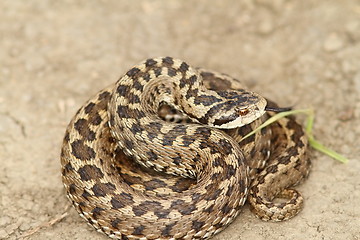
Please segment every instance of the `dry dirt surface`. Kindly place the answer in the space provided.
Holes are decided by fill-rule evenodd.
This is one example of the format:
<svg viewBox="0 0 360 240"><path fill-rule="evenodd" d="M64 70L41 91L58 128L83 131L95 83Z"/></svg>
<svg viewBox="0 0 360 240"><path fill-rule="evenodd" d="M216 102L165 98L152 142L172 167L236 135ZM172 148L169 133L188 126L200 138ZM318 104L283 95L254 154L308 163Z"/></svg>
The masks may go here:
<svg viewBox="0 0 360 240"><path fill-rule="evenodd" d="M94 93L117 80L119 76L133 65L149 57L170 56L182 59L194 66L200 66L227 73L248 83L254 90L276 101L281 105L316 109L314 132L316 138L326 145L349 158L347 165L340 163L318 152L312 154L312 171L309 178L298 188L305 196L305 206L301 213L289 221L278 223L263 222L255 217L246 204L241 214L226 230L214 237L215 240L228 239L360 239L360 149L359 145L360 129L360 2L353 0L342 1L338 0L278 0L210 1L200 0L178 1L50 1L38 1L2 0L0 4L0 203L0 239L108 239L83 221L69 204L61 180L59 155L65 128L79 107Z"/></svg>

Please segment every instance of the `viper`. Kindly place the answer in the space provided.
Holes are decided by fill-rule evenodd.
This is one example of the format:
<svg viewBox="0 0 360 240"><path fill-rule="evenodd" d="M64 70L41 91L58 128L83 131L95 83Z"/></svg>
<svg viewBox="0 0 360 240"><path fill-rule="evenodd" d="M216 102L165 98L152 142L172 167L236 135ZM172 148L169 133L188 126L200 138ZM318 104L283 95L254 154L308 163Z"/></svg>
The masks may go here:
<svg viewBox="0 0 360 240"><path fill-rule="evenodd" d="M246 89L240 81L224 74L192 67L183 61L169 57L161 57L147 60L131 68L114 84L100 91L81 107L68 125L64 139L61 154L62 178L68 197L80 215L99 231L113 238L124 239L206 239L221 231L234 220L247 200L256 216L267 221L283 221L295 216L301 209L303 202L301 194L292 188L309 174L310 164L307 148L307 139L302 128L293 117L284 118L243 140L243 136L250 132L276 111L282 111L276 104L253 92Z"/></svg>

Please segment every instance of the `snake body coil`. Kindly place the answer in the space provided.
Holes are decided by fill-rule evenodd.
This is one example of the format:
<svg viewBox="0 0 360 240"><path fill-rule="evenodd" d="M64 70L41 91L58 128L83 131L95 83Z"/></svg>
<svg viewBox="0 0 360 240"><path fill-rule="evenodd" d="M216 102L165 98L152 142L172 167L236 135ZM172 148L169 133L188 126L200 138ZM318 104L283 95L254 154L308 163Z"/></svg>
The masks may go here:
<svg viewBox="0 0 360 240"><path fill-rule="evenodd" d="M121 239L203 239L213 236L234 220L247 199L256 215L265 220L280 221L293 217L301 208L303 199L297 191L288 188L296 184L308 174L310 162L306 154L307 140L300 125L291 118L286 118L245 140L240 142L241 138L266 118L265 108L269 103L262 97L243 88L239 81L228 76L200 69L195 69L181 61L168 57L147 60L129 70L116 84L101 91L84 105L77 113L68 126L62 148L61 159L63 180L68 196L81 216L97 229L111 237ZM167 121L173 115L179 115L181 122ZM273 203L276 197L289 199L284 203Z"/></svg>

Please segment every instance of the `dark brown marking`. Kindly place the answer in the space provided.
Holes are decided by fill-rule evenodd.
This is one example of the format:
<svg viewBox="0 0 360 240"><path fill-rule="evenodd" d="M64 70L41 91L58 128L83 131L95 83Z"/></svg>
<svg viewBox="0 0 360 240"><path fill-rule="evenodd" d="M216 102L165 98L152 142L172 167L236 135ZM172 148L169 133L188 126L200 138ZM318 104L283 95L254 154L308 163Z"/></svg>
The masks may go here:
<svg viewBox="0 0 360 240"><path fill-rule="evenodd" d="M158 62L153 59L147 59L145 63L146 68L147 67L151 67L157 64L157 63Z"/></svg>
<svg viewBox="0 0 360 240"><path fill-rule="evenodd" d="M166 65L170 66L174 64L173 58L169 57L166 57L162 59L163 63Z"/></svg>
<svg viewBox="0 0 360 240"><path fill-rule="evenodd" d="M85 160L83 161L94 159L96 155L93 149L85 145L84 141L80 140L75 140L75 141L71 143L72 153L75 157L81 160Z"/></svg>
<svg viewBox="0 0 360 240"><path fill-rule="evenodd" d="M84 108L86 114L89 114L91 112L95 105L95 103L91 102Z"/></svg>
<svg viewBox="0 0 360 240"><path fill-rule="evenodd" d="M140 99L139 96L131 92L129 92L127 98L129 99L129 103L140 103Z"/></svg>
<svg viewBox="0 0 360 240"><path fill-rule="evenodd" d="M258 180L258 184L263 184L265 181L265 175L261 175L256 179Z"/></svg>
<svg viewBox="0 0 360 240"><path fill-rule="evenodd" d="M89 200L89 197L90 199L92 195L85 189L84 188L82 195L81 196L87 200Z"/></svg>
<svg viewBox="0 0 360 240"><path fill-rule="evenodd" d="M131 87L126 85L118 85L117 90L116 90L119 95L122 96L126 96L126 93L127 95L130 91Z"/></svg>
<svg viewBox="0 0 360 240"><path fill-rule="evenodd" d="M79 168L78 172L80 176L81 180L85 181L94 180L99 179L97 178L102 178L104 175L101 170L97 167L93 165L86 165L80 168Z"/></svg>
<svg viewBox="0 0 360 240"><path fill-rule="evenodd" d="M233 176L234 176L236 172L236 168L235 170L234 166L230 165L226 165L228 166L224 167L225 171L224 179L229 179Z"/></svg>
<svg viewBox="0 0 360 240"><path fill-rule="evenodd" d="M181 135L186 134L187 126L182 124L178 125L176 125L173 129L174 133L179 134L177 135Z"/></svg>
<svg viewBox="0 0 360 240"><path fill-rule="evenodd" d="M239 191L241 192L245 192L245 189L249 186L246 185L244 180L242 179L240 179L239 184L239 189L240 187Z"/></svg>
<svg viewBox="0 0 360 240"><path fill-rule="evenodd" d="M123 192L121 194L117 194L113 196L111 200L111 205L112 203L113 208L117 209L122 208L126 206L134 203L133 198L130 194Z"/></svg>
<svg viewBox="0 0 360 240"><path fill-rule="evenodd" d="M136 80L135 82L134 80L133 87L133 88L142 92L143 90L143 86L140 82Z"/></svg>
<svg viewBox="0 0 360 240"><path fill-rule="evenodd" d="M157 137L157 133L153 132L149 132L148 131L147 136L149 139L150 140L152 140Z"/></svg>
<svg viewBox="0 0 360 240"><path fill-rule="evenodd" d="M145 72L142 76L143 79L147 82L149 82L151 78L149 73L147 72Z"/></svg>
<svg viewBox="0 0 360 240"><path fill-rule="evenodd" d="M233 192L234 186L230 185L228 188L227 193L226 191L226 196L231 196L231 195Z"/></svg>
<svg viewBox="0 0 360 240"><path fill-rule="evenodd" d="M143 233L142 232L145 228L145 227L141 225L139 226L134 228L134 230L132 234L135 235L142 235Z"/></svg>
<svg viewBox="0 0 360 240"><path fill-rule="evenodd" d="M155 161L158 157L156 153L155 153L151 150L152 151L148 151L147 154L149 158L148 160L151 161Z"/></svg>
<svg viewBox="0 0 360 240"><path fill-rule="evenodd" d="M197 76L196 75L192 75L189 79L190 80L188 80L190 85L194 85L197 80Z"/></svg>
<svg viewBox="0 0 360 240"><path fill-rule="evenodd" d="M134 118L136 119L140 119L145 117L146 116L144 112L138 109L135 109L133 110L134 114Z"/></svg>
<svg viewBox="0 0 360 240"><path fill-rule="evenodd" d="M177 71L173 68L169 67L168 70L168 74L171 78L172 77L176 76Z"/></svg>
<svg viewBox="0 0 360 240"><path fill-rule="evenodd" d="M103 197L107 195L108 194L112 193L116 188L112 183L97 183L92 187L92 191L93 191L95 196L99 197Z"/></svg>
<svg viewBox="0 0 360 240"><path fill-rule="evenodd" d="M150 211L156 212L154 211L159 211L163 208L162 207L159 202L153 201L145 201L136 206L133 206L133 211L136 216L141 216L147 212Z"/></svg>
<svg viewBox="0 0 360 240"><path fill-rule="evenodd" d="M271 165L267 167L266 170L267 173L276 173L278 170L278 166L276 165Z"/></svg>
<svg viewBox="0 0 360 240"><path fill-rule="evenodd" d="M238 128L238 135L243 137L245 136L252 131L252 129L251 125L246 125L240 128ZM240 142L241 146L243 146L247 144L255 141L255 136L254 134L250 136L242 141Z"/></svg>
<svg viewBox="0 0 360 240"><path fill-rule="evenodd" d="M69 187L69 193L73 195L77 194L76 193L76 188L75 184L72 183Z"/></svg>
<svg viewBox="0 0 360 240"><path fill-rule="evenodd" d="M184 88L187 84L187 79L184 77L182 77L180 81L179 86L180 88Z"/></svg>
<svg viewBox="0 0 360 240"><path fill-rule="evenodd" d="M95 220L98 219L99 215L101 215L101 212L105 209L102 208L96 207L91 211L92 213L92 215Z"/></svg>
<svg viewBox="0 0 360 240"><path fill-rule="evenodd" d="M74 171L74 169L71 164L72 163L67 163L63 168L63 175L65 175L73 171Z"/></svg>
<svg viewBox="0 0 360 240"><path fill-rule="evenodd" d="M111 221L111 224L113 228L118 229L118 224L122 221L118 218L115 218L115 219Z"/></svg>
<svg viewBox="0 0 360 240"><path fill-rule="evenodd" d="M286 127L294 130L294 132L291 136L291 140L296 143L299 148L300 146L300 148L304 146L303 141L300 140L304 133L302 126L297 123L293 118L289 118L289 122L288 120Z"/></svg>
<svg viewBox="0 0 360 240"><path fill-rule="evenodd" d="M184 135L181 137L182 141L182 146L188 147L189 145L193 143L196 139L194 137L186 135Z"/></svg>
<svg viewBox="0 0 360 240"><path fill-rule="evenodd" d="M194 193L192 196L192 199L194 203L197 203L200 199L202 196L202 195L198 193Z"/></svg>
<svg viewBox="0 0 360 240"><path fill-rule="evenodd" d="M209 186L211 187L206 187L208 194L205 198L205 200L213 200L217 199L219 195L221 192L221 190L219 189L214 189L214 185L213 187L211 183Z"/></svg>
<svg viewBox="0 0 360 240"><path fill-rule="evenodd" d="M220 173L213 173L211 177L211 180L217 181L219 179L220 175Z"/></svg>
<svg viewBox="0 0 360 240"><path fill-rule="evenodd" d="M232 145L228 140L224 139L220 139L218 144L226 156L227 155L228 155L232 153L233 146Z"/></svg>
<svg viewBox="0 0 360 240"><path fill-rule="evenodd" d="M216 90L218 91L229 90L231 87L231 82L224 79L223 79L216 77L215 76L213 73L209 72L202 72L200 73L202 77L205 81L210 81L210 87L208 87L212 90Z"/></svg>
<svg viewBox="0 0 360 240"><path fill-rule="evenodd" d="M105 91L101 93L98 98L99 101L106 100L110 97L111 94L109 93L111 92Z"/></svg>
<svg viewBox="0 0 360 240"><path fill-rule="evenodd" d="M83 138L89 141L93 141L95 138L95 132L94 132L88 127L87 120L82 118L80 119L79 119L74 123L74 127Z"/></svg>
<svg viewBox="0 0 360 240"><path fill-rule="evenodd" d="M126 74L127 75L130 77L136 77L134 76L142 70L138 69L140 68L134 67L133 68L129 70Z"/></svg>
<svg viewBox="0 0 360 240"><path fill-rule="evenodd" d="M70 139L69 137L69 133L67 130L64 137L64 143L68 143Z"/></svg>
<svg viewBox="0 0 360 240"><path fill-rule="evenodd" d="M159 77L162 73L162 69L159 67L154 67L153 70L156 77Z"/></svg>
<svg viewBox="0 0 360 240"><path fill-rule="evenodd" d="M217 224L213 225L215 228L216 229L222 228L224 225L223 223L219 222L220 223L215 223Z"/></svg>
<svg viewBox="0 0 360 240"><path fill-rule="evenodd" d="M165 226L164 230L162 231L161 235L165 237L169 237L172 236L171 231L174 226L175 224L176 226L176 222L169 224Z"/></svg>
<svg viewBox="0 0 360 240"><path fill-rule="evenodd" d="M264 128L261 129L260 132L262 136L265 136L267 134L268 130L265 126Z"/></svg>
<svg viewBox="0 0 360 240"><path fill-rule="evenodd" d="M225 102L224 103L220 103L215 105L209 109L207 113L201 118L198 118L197 120L202 123L206 124L211 116L213 116L220 111L223 110L227 111L226 106L231 108L232 106L232 104L229 104Z"/></svg>
<svg viewBox="0 0 360 240"><path fill-rule="evenodd" d="M210 213L212 213L214 211L213 207L214 209L214 205L212 205L207 208L203 210L203 212Z"/></svg>
<svg viewBox="0 0 360 240"><path fill-rule="evenodd" d="M189 69L189 65L187 63L183 62L182 62L179 68L182 73L184 73Z"/></svg>
<svg viewBox="0 0 360 240"><path fill-rule="evenodd" d="M170 186L170 190L171 189L175 192L181 193L182 192L188 189L189 189L189 188L194 182L194 180L192 179L185 179L181 178L172 186Z"/></svg>
<svg viewBox="0 0 360 240"><path fill-rule="evenodd" d="M135 123L133 123L130 129L130 130L134 135L138 133L140 133L144 130L139 124Z"/></svg>
<svg viewBox="0 0 360 240"><path fill-rule="evenodd" d="M231 211L231 209L226 203L225 206L221 209L222 213L227 214Z"/></svg>
<svg viewBox="0 0 360 240"><path fill-rule="evenodd" d="M194 97L195 99L194 101L199 103L196 104L200 104L202 102L197 101L198 89L192 89L192 88L188 90L186 95L185 96L186 99L191 99L189 98Z"/></svg>
<svg viewBox="0 0 360 240"><path fill-rule="evenodd" d="M95 126L99 125L102 121L102 119L100 115L98 114L100 113L93 113L95 114L91 114L88 121L89 121L90 124Z"/></svg>
<svg viewBox="0 0 360 240"><path fill-rule="evenodd" d="M173 161L176 165L181 165L179 164L183 161L182 160L180 156L176 156L178 157L175 157L172 159Z"/></svg>
<svg viewBox="0 0 360 240"><path fill-rule="evenodd" d="M199 95L201 96L196 96L194 102L196 104L203 104L205 106L209 106L215 103L220 102L223 100L221 99L220 99L214 96L210 95Z"/></svg>
<svg viewBox="0 0 360 240"><path fill-rule="evenodd" d="M176 200L174 201L173 201L170 208L178 210L181 214L185 215L189 215L194 211L197 209L195 205L192 204L194 203L186 203L185 201L181 200Z"/></svg>
<svg viewBox="0 0 360 240"><path fill-rule="evenodd" d="M129 111L128 107L119 105L117 109L117 113L120 118L129 118L131 117L128 112Z"/></svg>
<svg viewBox="0 0 360 240"><path fill-rule="evenodd" d="M286 165L291 162L290 161L291 156L287 155L283 156L282 156L278 158L279 163L282 164Z"/></svg>
<svg viewBox="0 0 360 240"><path fill-rule="evenodd" d="M176 137L176 135L172 134L168 134L164 136L163 139L163 145L166 146L171 146L173 145L173 141L175 141Z"/></svg>
<svg viewBox="0 0 360 240"><path fill-rule="evenodd" d="M144 183L145 189L148 190L153 190L157 188L162 188L167 186L167 184L163 181L159 179L155 178L149 181L145 182Z"/></svg>
<svg viewBox="0 0 360 240"><path fill-rule="evenodd" d="M213 167L217 167L221 165L222 161L221 157L215 157L212 162L213 166Z"/></svg>
<svg viewBox="0 0 360 240"><path fill-rule="evenodd" d="M239 117L236 113L234 113L228 116L224 115L214 121L214 125L219 126L220 126L227 123L234 121L235 119Z"/></svg>
<svg viewBox="0 0 360 240"><path fill-rule="evenodd" d="M114 126L115 124L115 118L113 114L111 114L109 120L109 122L110 126Z"/></svg>
<svg viewBox="0 0 360 240"><path fill-rule="evenodd" d="M164 219L169 217L168 216L170 212L170 210L166 209L157 209L159 210L154 210L154 214L160 219Z"/></svg>
<svg viewBox="0 0 360 240"><path fill-rule="evenodd" d="M203 226L204 226L205 222L201 221L194 220L192 223L192 227L196 232L200 231Z"/></svg>

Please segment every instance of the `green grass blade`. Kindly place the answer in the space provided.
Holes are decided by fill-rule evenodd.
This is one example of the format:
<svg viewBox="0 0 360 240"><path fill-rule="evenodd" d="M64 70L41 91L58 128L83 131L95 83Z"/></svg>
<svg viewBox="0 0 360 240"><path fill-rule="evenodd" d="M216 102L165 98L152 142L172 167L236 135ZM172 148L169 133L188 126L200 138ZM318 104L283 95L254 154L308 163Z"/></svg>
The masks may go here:
<svg viewBox="0 0 360 240"><path fill-rule="evenodd" d="M317 141L313 138L309 138L309 143L311 147L333 158L343 163L347 163L349 160L343 156L332 150L326 147L319 142Z"/></svg>
<svg viewBox="0 0 360 240"><path fill-rule="evenodd" d="M314 119L314 111L311 109L309 109L309 113L307 113L308 116L306 122L306 126L305 130L308 135L308 136L312 136L312 132Z"/></svg>
<svg viewBox="0 0 360 240"><path fill-rule="evenodd" d="M314 120L314 111L311 109L297 109L299 110L295 110L283 112L277 114L273 116L266 121L257 128L245 136L239 141L241 141L245 139L259 131L263 128L277 121L282 118L287 116L301 113L307 115L306 126L305 131L309 139L309 145L313 148L339 161L343 163L347 163L348 159L334 151L326 147L319 142L315 140L313 136L312 137L312 132Z"/></svg>
<svg viewBox="0 0 360 240"><path fill-rule="evenodd" d="M263 128L277 121L282 118L287 116L296 114L301 113L308 114L313 110L307 109L301 109L297 110L293 110L279 113L266 120L265 122L251 132L244 136L241 140L241 141L245 139L259 131Z"/></svg>

